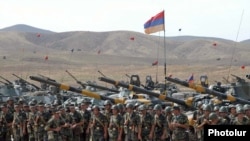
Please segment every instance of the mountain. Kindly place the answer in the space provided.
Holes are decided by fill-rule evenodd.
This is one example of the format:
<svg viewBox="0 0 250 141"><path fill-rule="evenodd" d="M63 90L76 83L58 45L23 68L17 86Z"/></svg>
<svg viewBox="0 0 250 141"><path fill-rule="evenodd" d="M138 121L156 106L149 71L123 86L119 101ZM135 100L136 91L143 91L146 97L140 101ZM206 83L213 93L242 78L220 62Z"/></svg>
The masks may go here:
<svg viewBox="0 0 250 141"><path fill-rule="evenodd" d="M0 37L0 55L4 55L8 54L10 56L16 57L16 50L26 50L25 54L26 60L30 60L30 57L38 57L35 55L30 53L35 52L43 54L57 54L58 59L65 59L62 54L68 53L72 51L76 60L82 60L83 55L92 55L96 56L100 52L101 57L110 56L102 59L119 57L122 58L126 57L130 60L136 61L141 60L146 60L152 62L156 60L158 55L160 65L164 60L164 52L166 48L166 57L169 64L181 63L185 64L190 63L203 63L207 64L214 63L220 65L230 62L233 53L233 63L240 64L248 64L250 48L249 49L250 41L236 42L219 38L211 37L182 36L170 37L165 38L165 48L164 45L164 38L131 31L119 31L101 32L77 31L56 33L48 30L45 30L26 25L16 25L0 30ZM38 38L37 33L40 33Z"/></svg>
<svg viewBox="0 0 250 141"><path fill-rule="evenodd" d="M9 33L9 31L16 32L23 32L38 33L49 34L54 33L53 31L49 31L49 30L42 29L27 25L23 24L18 24L16 25L15 25L1 29L0 30L0 31L4 31L4 32L8 31Z"/></svg>

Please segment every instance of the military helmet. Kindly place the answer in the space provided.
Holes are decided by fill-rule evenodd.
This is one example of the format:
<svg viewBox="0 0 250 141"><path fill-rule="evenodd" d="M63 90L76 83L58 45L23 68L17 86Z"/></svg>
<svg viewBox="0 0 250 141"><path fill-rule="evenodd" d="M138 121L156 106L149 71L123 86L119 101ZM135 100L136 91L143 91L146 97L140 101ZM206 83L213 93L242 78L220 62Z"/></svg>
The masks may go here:
<svg viewBox="0 0 250 141"><path fill-rule="evenodd" d="M236 104L236 108L240 107L244 107L243 106L242 104Z"/></svg>
<svg viewBox="0 0 250 141"><path fill-rule="evenodd" d="M13 101L13 98L11 97L7 97L7 99L5 100L9 101Z"/></svg>
<svg viewBox="0 0 250 141"><path fill-rule="evenodd" d="M97 109L100 111L100 107L98 105L94 105L92 108L92 110Z"/></svg>
<svg viewBox="0 0 250 141"><path fill-rule="evenodd" d="M209 105L204 105L203 108L204 112L206 109L206 111L210 111L211 113L211 106Z"/></svg>
<svg viewBox="0 0 250 141"><path fill-rule="evenodd" d="M138 102L135 103L135 107L137 107L141 105L141 102L136 101Z"/></svg>
<svg viewBox="0 0 250 141"><path fill-rule="evenodd" d="M106 105L112 105L111 101L109 100L105 100L103 105L105 106Z"/></svg>
<svg viewBox="0 0 250 141"><path fill-rule="evenodd" d="M117 105L119 109L119 110L123 110L124 109L124 105L120 103L117 104Z"/></svg>
<svg viewBox="0 0 250 141"><path fill-rule="evenodd" d="M154 110L162 110L162 106L160 104L156 104L153 109Z"/></svg>
<svg viewBox="0 0 250 141"><path fill-rule="evenodd" d="M172 108L170 106L166 106L168 107L164 107L166 108L164 109L166 113L168 113L172 111Z"/></svg>
<svg viewBox="0 0 250 141"><path fill-rule="evenodd" d="M132 108L133 110L134 106L132 103L127 103L126 106L126 108Z"/></svg>
<svg viewBox="0 0 250 141"><path fill-rule="evenodd" d="M219 111L220 107L219 106L215 106L214 109L214 111Z"/></svg>
<svg viewBox="0 0 250 141"><path fill-rule="evenodd" d="M244 110L247 111L245 110L250 110L250 105L249 104L245 104L243 107Z"/></svg>
<svg viewBox="0 0 250 141"><path fill-rule="evenodd" d="M226 107L225 106L221 106L219 110L219 112L227 113L228 112Z"/></svg>
<svg viewBox="0 0 250 141"><path fill-rule="evenodd" d="M116 105L112 105L111 109L114 110L119 110L119 107Z"/></svg>
<svg viewBox="0 0 250 141"><path fill-rule="evenodd" d="M243 107L237 107L236 109L236 113L239 114L244 113L244 111Z"/></svg>
<svg viewBox="0 0 250 141"><path fill-rule="evenodd" d="M204 104L200 101L197 102L197 107L200 107Z"/></svg>
<svg viewBox="0 0 250 141"><path fill-rule="evenodd" d="M213 120L218 118L218 115L215 113L213 112L209 114L209 120Z"/></svg>
<svg viewBox="0 0 250 141"><path fill-rule="evenodd" d="M138 108L139 111L146 110L147 109L145 105L140 105Z"/></svg>

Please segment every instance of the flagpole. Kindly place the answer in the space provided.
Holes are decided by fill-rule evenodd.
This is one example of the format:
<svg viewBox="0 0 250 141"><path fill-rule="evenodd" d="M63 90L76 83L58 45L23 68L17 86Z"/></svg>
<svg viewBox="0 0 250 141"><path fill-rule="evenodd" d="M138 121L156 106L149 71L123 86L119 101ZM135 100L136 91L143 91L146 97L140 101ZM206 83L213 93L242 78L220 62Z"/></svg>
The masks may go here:
<svg viewBox="0 0 250 141"><path fill-rule="evenodd" d="M164 60L165 58L164 65L164 73L165 77L164 78L166 78L166 70L167 72L166 63L166 50L165 37L165 17L164 19ZM165 82L164 93L167 94L166 92L167 80L165 79ZM165 15L165 9L164 11L164 17Z"/></svg>

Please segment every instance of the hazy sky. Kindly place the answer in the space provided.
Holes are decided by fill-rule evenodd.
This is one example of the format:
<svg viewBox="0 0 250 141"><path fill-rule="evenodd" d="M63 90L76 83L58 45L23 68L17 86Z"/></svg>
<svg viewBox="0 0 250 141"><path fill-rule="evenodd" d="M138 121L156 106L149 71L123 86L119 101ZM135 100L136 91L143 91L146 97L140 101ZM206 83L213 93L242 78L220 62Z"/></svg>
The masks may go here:
<svg viewBox="0 0 250 141"><path fill-rule="evenodd" d="M150 18L165 9L165 33L166 37L188 35L196 36L217 37L236 41L238 30L239 32L238 41L250 39L250 0L0 0L0 28L11 26L17 24L26 24L32 26L57 32L74 31L108 31L123 30L134 31L144 33L143 25ZM163 32L152 34L155 35L163 35ZM181 28L182 32L179 32L179 28Z"/></svg>

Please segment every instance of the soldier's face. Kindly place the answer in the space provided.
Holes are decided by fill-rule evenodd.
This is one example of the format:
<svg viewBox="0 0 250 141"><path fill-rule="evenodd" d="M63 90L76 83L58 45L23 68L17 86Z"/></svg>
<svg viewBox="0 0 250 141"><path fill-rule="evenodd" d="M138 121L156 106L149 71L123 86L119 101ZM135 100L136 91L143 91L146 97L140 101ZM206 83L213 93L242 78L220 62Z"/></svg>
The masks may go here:
<svg viewBox="0 0 250 141"><path fill-rule="evenodd" d="M95 109L94 107L93 112L95 115L99 114L99 111L96 107Z"/></svg>

